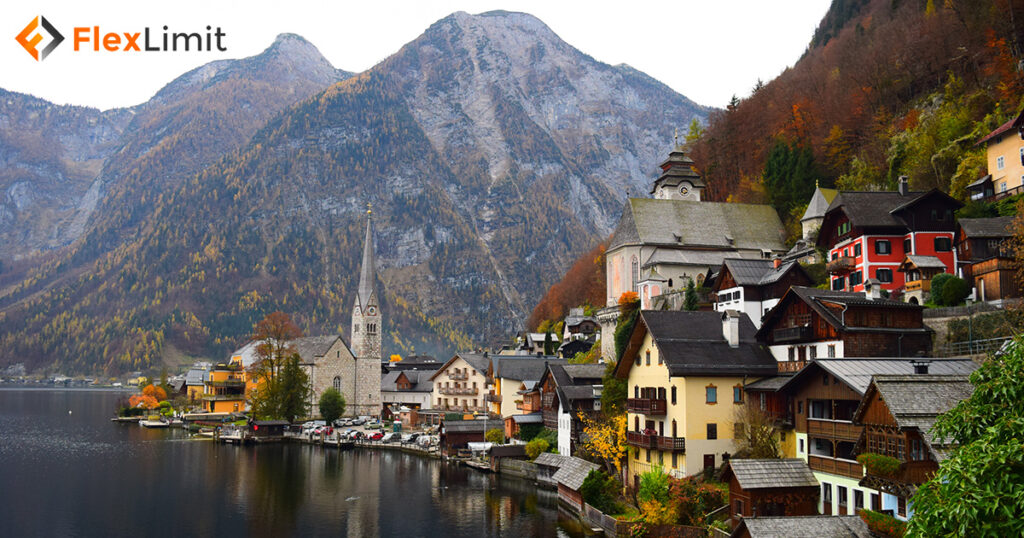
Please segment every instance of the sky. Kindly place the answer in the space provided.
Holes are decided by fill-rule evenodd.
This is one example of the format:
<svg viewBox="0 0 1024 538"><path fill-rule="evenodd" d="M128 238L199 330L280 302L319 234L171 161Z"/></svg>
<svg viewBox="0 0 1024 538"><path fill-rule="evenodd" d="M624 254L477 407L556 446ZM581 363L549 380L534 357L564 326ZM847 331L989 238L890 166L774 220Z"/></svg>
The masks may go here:
<svg viewBox="0 0 1024 538"><path fill-rule="evenodd" d="M253 56L269 46L278 34L289 32L304 36L337 68L357 72L370 68L418 36L432 23L456 11L479 13L498 9L526 12L537 16L565 41L598 60L610 64L625 63L648 74L699 104L724 108L732 96L746 97L758 79L768 82L800 58L831 0L786 0L775 2L747 0L603 1L542 0L414 1L379 0L367 2L302 0L278 1L254 0L92 1L49 1L5 3L0 20L0 88L30 94L58 103L90 106L106 109L143 103L167 83L188 70L213 60ZM171 31L206 32L206 26L223 29L226 52L94 52L85 44L80 52L73 52L73 28L99 26L101 33L135 33L149 27L154 37L162 35L165 24ZM46 58L37 62L14 38L39 14L46 18L66 39ZM45 40L36 47L42 50L49 42Z"/></svg>

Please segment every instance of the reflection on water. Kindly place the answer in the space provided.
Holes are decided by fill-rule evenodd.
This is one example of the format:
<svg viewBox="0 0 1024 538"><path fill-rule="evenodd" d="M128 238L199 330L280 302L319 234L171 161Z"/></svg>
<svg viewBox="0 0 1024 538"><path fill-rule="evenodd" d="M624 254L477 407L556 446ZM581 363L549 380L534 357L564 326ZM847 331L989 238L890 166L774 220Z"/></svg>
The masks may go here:
<svg viewBox="0 0 1024 538"><path fill-rule="evenodd" d="M530 482L480 472L398 452L356 449L348 452L289 444L239 447L189 439L182 430L153 430L108 422L119 392L77 390L0 389L0 536L320 536L583 536L583 530L573 519L560 516L554 492L536 490Z"/></svg>

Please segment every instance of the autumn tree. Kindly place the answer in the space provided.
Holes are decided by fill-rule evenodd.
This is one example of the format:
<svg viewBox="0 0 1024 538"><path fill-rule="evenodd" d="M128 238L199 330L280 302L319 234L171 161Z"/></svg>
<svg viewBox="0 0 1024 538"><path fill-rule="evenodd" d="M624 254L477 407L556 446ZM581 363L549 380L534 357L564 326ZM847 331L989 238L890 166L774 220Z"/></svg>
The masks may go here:
<svg viewBox="0 0 1024 538"><path fill-rule="evenodd" d="M577 259L559 282L551 286L535 307L527 321L527 327L536 328L545 320L556 320L564 318L570 308L580 305L605 305L605 251L609 240L605 240Z"/></svg>
<svg viewBox="0 0 1024 538"><path fill-rule="evenodd" d="M254 415L260 417L285 419L290 421L299 416L305 416L309 410L309 400L311 389L308 375L300 365L300 358L290 341L302 336L301 331L285 313L279 311L271 313L255 325L253 339L258 342L256 349L257 359L250 368L249 373L256 382L256 387L249 394L250 406Z"/></svg>
<svg viewBox="0 0 1024 538"><path fill-rule="evenodd" d="M736 446L735 458L764 459L780 458L779 435L779 430L773 418L754 405L746 404L737 407L734 413L734 442Z"/></svg>
<svg viewBox="0 0 1024 538"><path fill-rule="evenodd" d="M622 468L627 452L626 436L627 430L627 416L623 413L610 417L594 416L580 412L579 416L583 426L583 432L581 450L602 462L607 471L617 477L622 476Z"/></svg>

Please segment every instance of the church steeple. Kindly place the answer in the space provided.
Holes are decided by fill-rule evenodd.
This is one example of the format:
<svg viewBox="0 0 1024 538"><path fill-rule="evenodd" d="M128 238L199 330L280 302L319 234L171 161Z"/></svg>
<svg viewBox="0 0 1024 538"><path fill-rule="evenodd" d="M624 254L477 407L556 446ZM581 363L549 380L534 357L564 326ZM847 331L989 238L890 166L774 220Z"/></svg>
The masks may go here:
<svg viewBox="0 0 1024 538"><path fill-rule="evenodd" d="M686 200L700 201L702 192L705 187L704 182L694 168L694 162L685 154L684 147L678 143L678 132L675 136L675 145L668 158L660 165L661 175L654 181L650 192L657 199Z"/></svg>
<svg viewBox="0 0 1024 538"><path fill-rule="evenodd" d="M362 260L360 277L357 294L357 306L364 309L368 306L375 289L375 272L373 240L372 210L368 208L367 213L367 222Z"/></svg>
<svg viewBox="0 0 1024 538"><path fill-rule="evenodd" d="M373 364L379 368L382 350L382 329L381 325L382 315L379 306L379 301L375 288L375 261L373 243L372 211L368 208L366 230L360 275L352 316L351 337L353 353L357 359L372 359Z"/></svg>

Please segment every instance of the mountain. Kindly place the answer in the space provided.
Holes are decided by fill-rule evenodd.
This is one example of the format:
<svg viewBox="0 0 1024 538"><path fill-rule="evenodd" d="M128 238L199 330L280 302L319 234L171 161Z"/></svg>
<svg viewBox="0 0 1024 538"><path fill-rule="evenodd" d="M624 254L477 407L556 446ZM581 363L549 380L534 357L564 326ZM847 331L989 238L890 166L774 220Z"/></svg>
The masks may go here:
<svg viewBox="0 0 1024 538"><path fill-rule="evenodd" d="M31 97L7 93L6 105L0 100L0 132L1 186L8 195L0 209L0 220L11 223L0 232L0 259L18 258L68 245L88 233L90 237L77 248L94 256L116 246L151 210L153 202L162 194L244 144L272 115L350 75L336 69L309 43L297 35L283 34L263 54L239 60L220 60L203 65L175 79L143 105L101 112L88 108L54 105Z"/></svg>
<svg viewBox="0 0 1024 538"><path fill-rule="evenodd" d="M160 195L146 197L153 208L139 213L112 194L109 212L97 210L91 234L74 246L78 252L100 252L95 265L67 263L83 272L70 278L67 267L34 273L0 297L0 363L24 361L36 367L53 364L76 370L104 368L110 371L145 368L181 355L217 357L245 340L255 320L276 309L288 311L309 334L346 330L354 294L367 204L373 204L386 352L450 352L502 339L520 327L531 306L577 255L610 232L627 191L646 189L677 128L709 111L630 67L604 65L563 42L537 18L519 13L493 12L474 16L458 12L432 25L421 36L369 71L342 81L271 118L246 144ZM134 164L140 178L149 175L150 164Z"/></svg>

